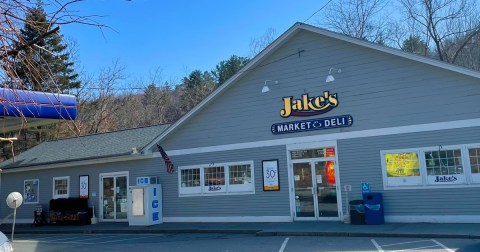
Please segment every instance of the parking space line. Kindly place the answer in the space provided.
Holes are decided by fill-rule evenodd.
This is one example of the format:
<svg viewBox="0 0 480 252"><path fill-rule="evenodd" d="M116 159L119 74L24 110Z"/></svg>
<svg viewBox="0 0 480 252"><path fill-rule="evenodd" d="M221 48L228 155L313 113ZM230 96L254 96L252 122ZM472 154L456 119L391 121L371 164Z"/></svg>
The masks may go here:
<svg viewBox="0 0 480 252"><path fill-rule="evenodd" d="M103 244L115 242L126 241L142 239L153 237L155 237L158 235L151 235L147 236L138 237L123 239L117 240L113 240L101 242L96 242L93 244Z"/></svg>
<svg viewBox="0 0 480 252"><path fill-rule="evenodd" d="M109 236L104 236L98 237L98 236L86 238L87 239L74 240L78 242L79 241L88 241L102 239L112 237L116 237L116 235L107 235Z"/></svg>
<svg viewBox="0 0 480 252"><path fill-rule="evenodd" d="M391 251L394 252L410 251L411 251L423 249L428 248L440 247L437 245L430 245L432 246L427 246L412 248L399 250Z"/></svg>
<svg viewBox="0 0 480 252"><path fill-rule="evenodd" d="M279 252L283 252L286 247L287 244L289 240L289 237L287 237L282 244L281 248L280 248Z"/></svg>
<svg viewBox="0 0 480 252"><path fill-rule="evenodd" d="M374 239L371 239L371 241L376 248L377 248L378 252L384 252L384 251Z"/></svg>
<svg viewBox="0 0 480 252"><path fill-rule="evenodd" d="M411 241L407 242L396 243L383 245L380 247L385 247L399 245L408 244L420 242L428 242L426 241L430 242L432 240L419 240L415 241Z"/></svg>
<svg viewBox="0 0 480 252"><path fill-rule="evenodd" d="M440 246L449 252L454 252L454 250L450 249L441 243L436 240L432 239L432 241Z"/></svg>

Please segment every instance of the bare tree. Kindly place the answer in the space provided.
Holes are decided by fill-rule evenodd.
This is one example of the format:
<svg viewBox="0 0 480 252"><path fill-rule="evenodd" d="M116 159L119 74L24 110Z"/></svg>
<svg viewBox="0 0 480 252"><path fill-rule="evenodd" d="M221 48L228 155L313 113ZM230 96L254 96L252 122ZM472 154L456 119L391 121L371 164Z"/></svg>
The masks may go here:
<svg viewBox="0 0 480 252"><path fill-rule="evenodd" d="M317 19L317 24L328 29L356 38L367 40L367 41L383 43L388 35L390 25L386 22L390 19L384 17L384 12L385 8L389 2L389 0L334 0L327 5L323 11L321 17Z"/></svg>
<svg viewBox="0 0 480 252"><path fill-rule="evenodd" d="M264 34L257 38L253 38L250 43L250 58L252 58L262 51L265 48L276 39L276 30L272 28L268 28L265 32Z"/></svg>
<svg viewBox="0 0 480 252"><path fill-rule="evenodd" d="M96 78L92 78L84 84L84 88L81 90L81 94L79 98L79 115L76 122L80 130L81 134L99 133L114 130L116 129L114 118L114 113L127 104L125 104L120 102L115 93L120 81L125 79L125 67L120 64L118 60L112 63L112 65L106 68L102 69ZM125 95L128 94L127 90L122 89Z"/></svg>
<svg viewBox="0 0 480 252"><path fill-rule="evenodd" d="M414 28L412 32L419 34L423 34L423 40L428 44L432 43L437 56L440 60L455 63L461 52L466 47L472 43L472 39L480 33L480 16L477 4L477 0L399 0L405 9L407 17L413 25Z"/></svg>

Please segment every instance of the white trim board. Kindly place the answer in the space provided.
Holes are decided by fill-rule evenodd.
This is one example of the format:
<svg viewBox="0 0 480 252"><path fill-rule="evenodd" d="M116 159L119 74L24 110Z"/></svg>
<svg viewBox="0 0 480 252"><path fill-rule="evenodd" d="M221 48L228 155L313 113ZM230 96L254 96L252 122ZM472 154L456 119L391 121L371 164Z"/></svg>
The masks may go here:
<svg viewBox="0 0 480 252"><path fill-rule="evenodd" d="M392 223L480 223L480 215L385 215L385 222Z"/></svg>
<svg viewBox="0 0 480 252"><path fill-rule="evenodd" d="M391 135L400 134L426 132L431 131L456 129L474 127L480 127L480 118L463 120L443 122L423 124L404 126L384 128L364 130L348 132L325 134L312 136L296 137L271 140L230 144L213 146L173 150L167 151L168 156L175 156L223 151L244 149L251 148L265 147L283 145L290 145L302 143L307 144L307 143L323 141L330 141L346 139L350 139L370 137ZM157 152L153 153L153 157L161 157L160 153Z"/></svg>
<svg viewBox="0 0 480 252"><path fill-rule="evenodd" d="M206 223L215 222L293 222L292 218L289 216L234 216L228 217L163 217L163 222L183 222L187 223L196 222L202 222Z"/></svg>

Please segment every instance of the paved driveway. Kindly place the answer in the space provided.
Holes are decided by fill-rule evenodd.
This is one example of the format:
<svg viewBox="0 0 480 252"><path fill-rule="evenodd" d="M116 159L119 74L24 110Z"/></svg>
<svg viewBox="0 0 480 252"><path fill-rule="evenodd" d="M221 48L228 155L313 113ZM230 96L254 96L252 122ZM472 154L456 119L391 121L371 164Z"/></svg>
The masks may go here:
<svg viewBox="0 0 480 252"><path fill-rule="evenodd" d="M299 251L325 251L332 252L336 251L367 252L480 252L480 240L444 239L381 238L353 237L326 237L304 236L283 237L279 236L258 236L247 234L242 235L236 234L67 234L63 235L19 234L14 237L14 250L24 252L65 251L69 252L84 251L92 252L99 251L103 252L110 251L132 251L136 252L159 251L182 251L209 252L222 251L226 252L239 251L272 251L276 252Z"/></svg>

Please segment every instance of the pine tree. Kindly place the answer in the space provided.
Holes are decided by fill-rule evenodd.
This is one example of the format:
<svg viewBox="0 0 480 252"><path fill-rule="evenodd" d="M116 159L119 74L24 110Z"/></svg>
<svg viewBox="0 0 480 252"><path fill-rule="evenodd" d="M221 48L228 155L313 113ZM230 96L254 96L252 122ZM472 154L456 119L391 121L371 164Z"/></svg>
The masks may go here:
<svg viewBox="0 0 480 252"><path fill-rule="evenodd" d="M62 36L58 32L46 37L24 51L24 56L16 63L16 69L17 75L22 82L22 87L30 90L52 92L64 92L74 88L79 88L82 83L78 80L78 76L73 68L74 64L70 59L70 54L67 50L67 45L62 42ZM19 43L27 44L32 41L38 38L52 29L47 20L47 15L43 7L42 1L38 0L35 8L31 8L26 14L24 28L20 30L22 39Z"/></svg>

